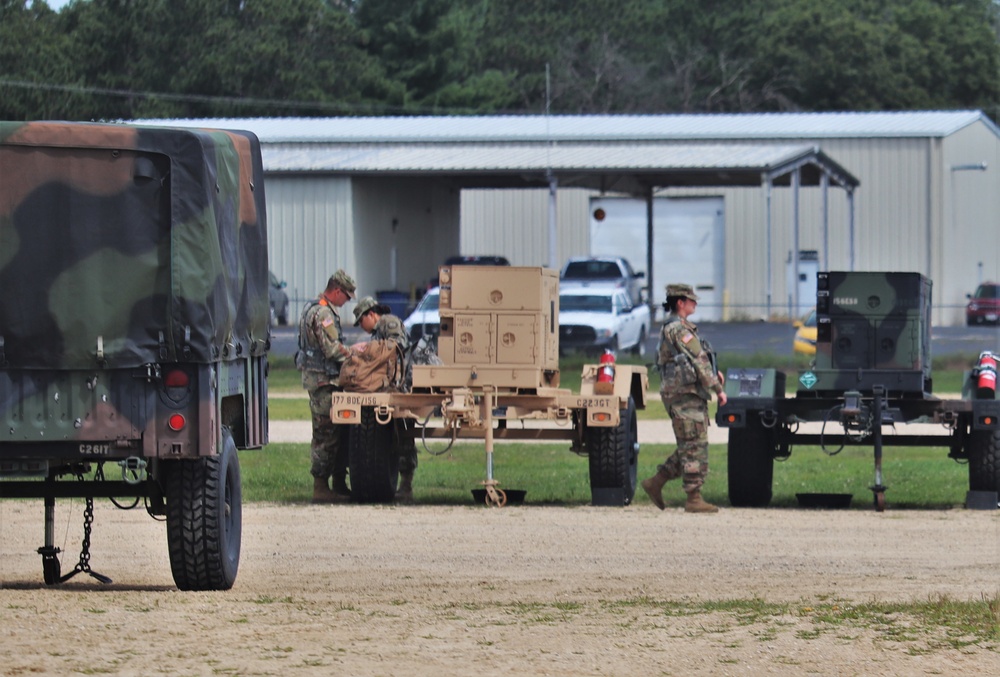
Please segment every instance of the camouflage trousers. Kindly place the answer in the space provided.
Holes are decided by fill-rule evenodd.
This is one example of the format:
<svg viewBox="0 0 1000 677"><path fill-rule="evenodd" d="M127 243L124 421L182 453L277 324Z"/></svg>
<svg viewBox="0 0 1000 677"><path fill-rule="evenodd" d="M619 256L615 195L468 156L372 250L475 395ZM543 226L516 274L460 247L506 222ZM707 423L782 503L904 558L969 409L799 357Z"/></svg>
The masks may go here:
<svg viewBox="0 0 1000 677"><path fill-rule="evenodd" d="M671 419L677 443L677 450L657 469L667 475L669 479L682 478L684 492L690 493L701 489L708 472L708 402L693 393L672 397L660 395Z"/></svg>
<svg viewBox="0 0 1000 677"><path fill-rule="evenodd" d="M330 415L334 386L324 385L309 391L309 397L312 427L311 456L311 473L313 477L325 479L338 475L342 477L346 475L348 460L347 437L345 426L333 425Z"/></svg>

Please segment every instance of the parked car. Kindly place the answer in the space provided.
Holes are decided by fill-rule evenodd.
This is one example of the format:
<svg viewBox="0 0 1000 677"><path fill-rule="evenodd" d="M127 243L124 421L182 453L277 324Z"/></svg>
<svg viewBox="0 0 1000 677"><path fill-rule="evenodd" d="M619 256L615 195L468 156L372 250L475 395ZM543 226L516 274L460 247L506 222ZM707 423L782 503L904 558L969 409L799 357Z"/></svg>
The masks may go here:
<svg viewBox="0 0 1000 677"><path fill-rule="evenodd" d="M288 314L289 298L284 290L287 285L285 281L279 281L273 272L269 272L269 293L271 324L288 325Z"/></svg>
<svg viewBox="0 0 1000 677"><path fill-rule="evenodd" d="M634 305L625 290L617 286L606 284L602 286L573 286L560 290L559 328L560 351L579 350L590 353L599 353L606 349L616 352L620 350L629 350L637 355L644 355L651 321L649 308L644 304Z"/></svg>
<svg viewBox="0 0 1000 677"><path fill-rule="evenodd" d="M644 272L635 272L627 259L619 257L574 257L567 260L560 274L560 285L564 289L571 285L583 285L581 286L612 284L625 290L634 306L644 304L645 276Z"/></svg>
<svg viewBox="0 0 1000 677"><path fill-rule="evenodd" d="M439 303L439 287L428 290L409 316L403 322L413 345L422 337L436 338L440 332Z"/></svg>
<svg viewBox="0 0 1000 677"><path fill-rule="evenodd" d="M966 320L968 326L987 323L997 324L1000 319L1000 284L993 282L984 282L977 287L975 294L967 295L969 301L966 307Z"/></svg>
<svg viewBox="0 0 1000 677"><path fill-rule="evenodd" d="M796 329L793 341L793 352L805 355L816 355L817 332L816 311L814 307L810 312L806 313L800 320L796 320L793 325Z"/></svg>

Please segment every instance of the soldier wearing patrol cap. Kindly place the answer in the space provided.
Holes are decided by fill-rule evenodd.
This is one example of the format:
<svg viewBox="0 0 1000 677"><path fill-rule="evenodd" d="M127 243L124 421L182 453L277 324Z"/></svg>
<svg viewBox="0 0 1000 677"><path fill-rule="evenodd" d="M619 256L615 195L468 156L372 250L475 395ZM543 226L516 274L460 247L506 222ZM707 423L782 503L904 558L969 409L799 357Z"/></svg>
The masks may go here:
<svg viewBox="0 0 1000 677"><path fill-rule="evenodd" d="M296 366L302 373L302 384L309 394L312 428L311 457L311 473L314 478L313 503L331 503L348 501L350 496L346 482L347 468L347 451L342 427L333 424L330 417L331 394L339 388L338 379L341 365L350 356L350 349L342 342L343 336L338 309L355 296L356 282L340 268L329 279L325 289L318 299L306 305L299 320L299 349L296 355Z"/></svg>
<svg viewBox="0 0 1000 677"><path fill-rule="evenodd" d="M401 319L391 313L390 308L371 297L363 297L354 308L355 326L359 326L374 339L393 340L404 356L408 355L409 338ZM398 418L393 420L396 426L395 438L399 453L399 485L396 492L396 501L405 504L413 504L412 481L418 463L416 446L412 432L407 434L407 429L412 430L413 424L411 419ZM354 348L358 348L360 344L355 344Z"/></svg>
<svg viewBox="0 0 1000 677"><path fill-rule="evenodd" d="M681 478L686 497L685 512L704 513L719 512L717 507L704 501L700 492L708 471L708 404L714 391L721 406L728 400L723 389L723 375L714 368L710 345L698 336L697 327L687 318L696 311L698 297L691 286L686 284L669 284L666 289L667 301L662 305L670 314L662 328L657 354L657 363L661 377L661 398L671 418L678 446L676 450L658 469L656 474L640 483L657 508L664 510L662 488L669 480Z"/></svg>

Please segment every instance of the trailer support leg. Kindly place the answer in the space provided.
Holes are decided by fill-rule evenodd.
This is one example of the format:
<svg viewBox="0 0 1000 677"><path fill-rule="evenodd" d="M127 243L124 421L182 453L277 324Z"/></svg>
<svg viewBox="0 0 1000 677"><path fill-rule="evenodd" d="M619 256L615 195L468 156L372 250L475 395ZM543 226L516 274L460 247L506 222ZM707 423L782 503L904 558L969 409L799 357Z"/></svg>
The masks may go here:
<svg viewBox="0 0 1000 677"><path fill-rule="evenodd" d="M493 453L494 443L493 426L493 411L494 405L493 390L492 386L486 386L480 402L482 415L481 419L485 427L486 479L483 483L486 493L485 501L488 506L503 507L507 501L506 493L496 485L500 484L493 477Z"/></svg>
<svg viewBox="0 0 1000 677"><path fill-rule="evenodd" d="M882 466L882 416L884 389L877 385L874 389L872 423L873 431L875 472L874 485L870 488L873 492L875 510L882 513L885 509L885 492L887 487L883 485Z"/></svg>
<svg viewBox="0 0 1000 677"><path fill-rule="evenodd" d="M60 549L54 546L55 497L47 495L44 499L44 545L36 550L42 557L43 578L46 585L54 585L60 583L61 575L61 567L58 557Z"/></svg>

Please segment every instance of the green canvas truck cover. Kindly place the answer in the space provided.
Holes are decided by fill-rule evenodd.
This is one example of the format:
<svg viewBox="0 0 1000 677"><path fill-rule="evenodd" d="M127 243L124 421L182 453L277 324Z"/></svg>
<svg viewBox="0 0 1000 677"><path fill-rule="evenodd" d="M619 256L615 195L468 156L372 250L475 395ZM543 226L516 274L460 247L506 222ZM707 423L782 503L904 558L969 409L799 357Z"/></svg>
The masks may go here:
<svg viewBox="0 0 1000 677"><path fill-rule="evenodd" d="M126 368L161 362L209 362L266 353L269 334L268 279L263 172L257 138L251 132L162 128L75 122L0 122L0 368L55 369Z"/></svg>

